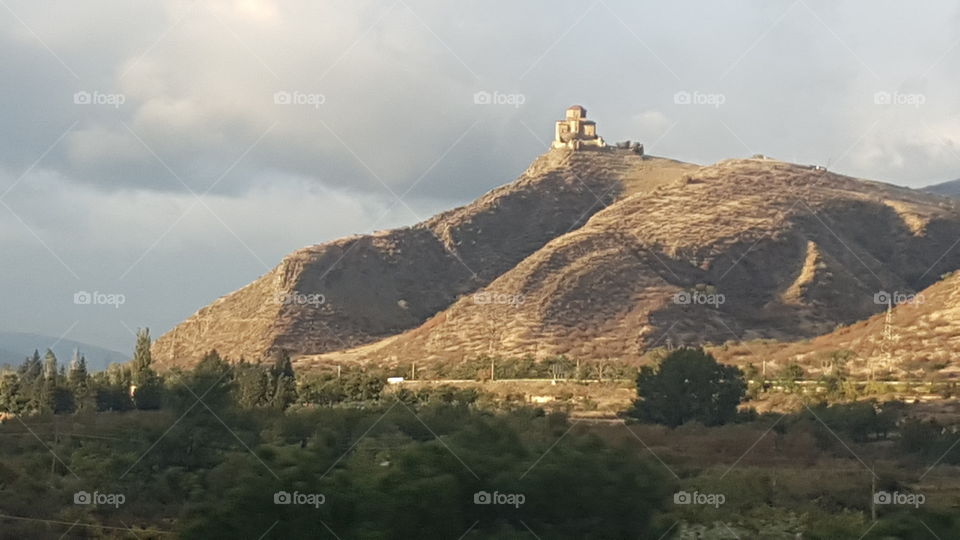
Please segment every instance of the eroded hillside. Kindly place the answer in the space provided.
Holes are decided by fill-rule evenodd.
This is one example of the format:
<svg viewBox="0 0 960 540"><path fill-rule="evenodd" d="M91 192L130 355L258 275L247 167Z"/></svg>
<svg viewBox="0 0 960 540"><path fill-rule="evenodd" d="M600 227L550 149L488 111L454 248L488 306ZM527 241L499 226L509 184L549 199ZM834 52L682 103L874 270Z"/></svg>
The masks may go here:
<svg viewBox="0 0 960 540"><path fill-rule="evenodd" d="M879 294L878 300L889 302L889 315L885 309L868 319L840 328L812 340L793 343L766 342L733 344L715 352L718 358L731 363L742 364L749 362L759 365L758 358L766 362L769 373L775 374L793 362L802 366L809 375L833 370L838 358L842 360L844 371L865 377L871 375L876 378L915 379L934 374L955 376L960 371L953 354L960 347L960 273L956 272L916 294L888 289Z"/></svg>

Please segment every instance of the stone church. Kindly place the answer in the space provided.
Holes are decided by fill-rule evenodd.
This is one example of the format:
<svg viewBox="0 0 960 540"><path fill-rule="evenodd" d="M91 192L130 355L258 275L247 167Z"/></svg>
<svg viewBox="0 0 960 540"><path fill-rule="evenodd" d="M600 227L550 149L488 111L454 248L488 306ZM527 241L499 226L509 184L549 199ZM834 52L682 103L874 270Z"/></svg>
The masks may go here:
<svg viewBox="0 0 960 540"><path fill-rule="evenodd" d="M585 108L579 105L575 105L568 108L564 119L556 122L555 137L552 148L566 148L575 150L587 147L604 148L605 144L603 139L596 132L596 122L587 119L587 112Z"/></svg>

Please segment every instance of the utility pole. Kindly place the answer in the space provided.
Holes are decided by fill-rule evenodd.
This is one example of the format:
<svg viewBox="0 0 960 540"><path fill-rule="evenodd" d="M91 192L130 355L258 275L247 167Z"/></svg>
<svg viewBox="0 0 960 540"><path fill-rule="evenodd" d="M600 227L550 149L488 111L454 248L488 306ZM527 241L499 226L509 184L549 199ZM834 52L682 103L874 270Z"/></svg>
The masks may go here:
<svg viewBox="0 0 960 540"><path fill-rule="evenodd" d="M341 365L338 365L337 368L337 376L338 382L341 378Z"/></svg>
<svg viewBox="0 0 960 540"><path fill-rule="evenodd" d="M415 380L416 378L416 365L415 361L412 362L411 371L411 380Z"/></svg>

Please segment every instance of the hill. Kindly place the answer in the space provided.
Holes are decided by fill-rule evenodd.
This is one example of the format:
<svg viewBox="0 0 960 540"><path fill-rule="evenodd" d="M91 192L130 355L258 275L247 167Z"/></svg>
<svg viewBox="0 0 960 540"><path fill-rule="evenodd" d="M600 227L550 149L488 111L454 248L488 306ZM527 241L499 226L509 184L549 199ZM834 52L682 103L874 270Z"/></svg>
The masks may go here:
<svg viewBox="0 0 960 540"><path fill-rule="evenodd" d="M414 328L455 302L460 297L485 286L552 240L582 226L590 216L612 202L676 181L696 166L665 159L645 157L623 149L604 152L551 151L538 158L516 181L491 191L469 205L443 213L411 227L355 236L298 250L284 258L276 268L245 287L208 305L154 342L153 355L159 368L191 364L213 348L232 359L259 359L278 347L300 354L320 353L363 345Z"/></svg>
<svg viewBox="0 0 960 540"><path fill-rule="evenodd" d="M930 375L954 376L960 373L960 365L956 364L953 354L960 346L960 272L955 272L911 297L889 291L892 302L889 316L885 310L869 318L808 341L793 343L746 343L734 345L715 351L717 357L732 363L756 362L761 358L766 360L771 374L791 363L796 363L804 367L808 373L816 374L831 369L833 358L839 355L846 359L845 369L854 374L867 376L872 372L875 377L914 378Z"/></svg>
<svg viewBox="0 0 960 540"><path fill-rule="evenodd" d="M923 188L923 191L934 194L952 197L960 197L960 179L957 180L949 181L928 186Z"/></svg>
<svg viewBox="0 0 960 540"><path fill-rule="evenodd" d="M74 352L77 348L86 358L89 371L102 371L111 363L121 363L129 360L129 355L120 352L88 344L67 339L59 339L55 337L28 333L0 332L0 365L18 366L24 359L38 349L42 356L50 346L60 362L67 366Z"/></svg>
<svg viewBox="0 0 960 540"><path fill-rule="evenodd" d="M951 249L960 233L960 215L951 201L905 188L851 178L819 169L766 159L728 160L698 169L653 190L626 195L595 215L582 227L554 239L472 296L467 294L417 328L364 347L300 358L302 366L352 361L384 363L454 363L482 354L547 356L561 354L580 359L634 358L660 344L693 344L766 338L787 341L814 337L868 317L884 308L873 300L879 290L913 292L932 284L944 272L959 268L960 252Z"/></svg>

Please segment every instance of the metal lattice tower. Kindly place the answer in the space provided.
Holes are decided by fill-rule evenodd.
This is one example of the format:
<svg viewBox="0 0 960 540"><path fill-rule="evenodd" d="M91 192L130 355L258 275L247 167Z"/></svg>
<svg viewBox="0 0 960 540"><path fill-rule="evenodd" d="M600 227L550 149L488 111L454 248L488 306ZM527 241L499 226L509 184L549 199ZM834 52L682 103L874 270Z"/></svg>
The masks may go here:
<svg viewBox="0 0 960 540"><path fill-rule="evenodd" d="M892 310L893 304L892 299L888 303L884 323L884 327L881 336L880 348L882 355L881 366L889 370L893 364L893 350L895 345L900 339L900 335L895 331L893 323ZM873 378L873 366L870 367L871 379Z"/></svg>

